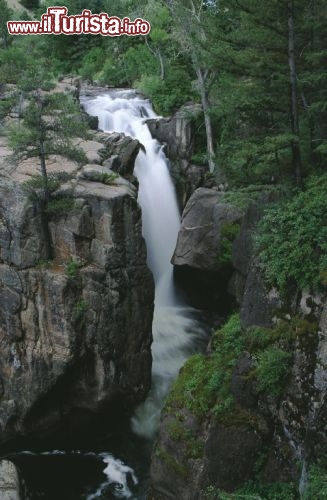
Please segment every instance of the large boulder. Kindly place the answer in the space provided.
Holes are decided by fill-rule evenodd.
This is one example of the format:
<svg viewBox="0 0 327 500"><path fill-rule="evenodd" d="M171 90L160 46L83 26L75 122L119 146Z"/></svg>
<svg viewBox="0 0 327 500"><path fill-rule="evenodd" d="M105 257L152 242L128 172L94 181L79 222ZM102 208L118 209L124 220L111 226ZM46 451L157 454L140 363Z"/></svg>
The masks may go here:
<svg viewBox="0 0 327 500"><path fill-rule="evenodd" d="M232 243L238 233L244 210L224 201L224 194L212 189L200 188L193 193L183 212L181 226L176 246L172 260L178 282L187 292L192 302L196 305L207 308L228 307L229 298L226 292L227 284L232 274Z"/></svg>

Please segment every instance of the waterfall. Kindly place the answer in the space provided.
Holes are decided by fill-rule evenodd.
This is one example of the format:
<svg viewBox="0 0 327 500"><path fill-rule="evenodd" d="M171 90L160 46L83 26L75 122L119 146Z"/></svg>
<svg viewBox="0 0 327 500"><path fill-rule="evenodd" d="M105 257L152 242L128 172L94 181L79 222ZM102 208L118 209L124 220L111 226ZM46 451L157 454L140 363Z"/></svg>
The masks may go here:
<svg viewBox="0 0 327 500"><path fill-rule="evenodd" d="M121 132L139 140L144 147L144 151L140 151L136 159L134 172L139 182L138 201L142 209L142 226L147 248L147 262L154 276L155 284L155 304L153 326L153 337L152 354L153 358L152 377L152 388L146 401L137 409L132 421L133 431L141 436L152 438L157 430L161 407L172 382L185 360L195 349L203 336L203 329L195 319L193 310L180 303L176 296L173 281L173 267L170 262L176 244L180 223L180 216L174 186L170 177L167 160L162 147L151 135L146 123L146 118L157 118L149 101L136 95L134 91L116 91L104 93L94 97L82 97L81 101L87 113L99 117L99 128L106 132Z"/></svg>

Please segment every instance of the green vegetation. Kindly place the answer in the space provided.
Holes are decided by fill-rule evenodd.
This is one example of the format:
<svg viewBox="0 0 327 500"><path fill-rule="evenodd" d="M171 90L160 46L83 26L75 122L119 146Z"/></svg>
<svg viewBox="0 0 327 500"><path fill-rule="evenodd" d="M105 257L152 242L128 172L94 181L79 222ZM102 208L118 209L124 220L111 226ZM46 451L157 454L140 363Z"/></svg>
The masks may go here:
<svg viewBox="0 0 327 500"><path fill-rule="evenodd" d="M104 173L99 172L93 174L90 180L108 185L112 185L119 176L119 175L115 173L111 173L103 172Z"/></svg>
<svg viewBox="0 0 327 500"><path fill-rule="evenodd" d="M60 216L64 214L66 214L70 212L74 209L75 205L75 203L73 199L65 195L61 195L51 199L49 201L45 210L48 215L51 216Z"/></svg>
<svg viewBox="0 0 327 500"><path fill-rule="evenodd" d="M309 469L308 479L308 483L304 493L303 500L322 500L327 498L327 468L323 468L317 465L312 465Z"/></svg>
<svg viewBox="0 0 327 500"><path fill-rule="evenodd" d="M204 492L204 498L208 500L275 500L296 500L298 497L295 485L291 483L268 483L266 484L258 482L248 482L243 488L239 489L233 493L227 493L210 485Z"/></svg>
<svg viewBox="0 0 327 500"><path fill-rule="evenodd" d="M221 232L220 249L218 259L218 265L223 266L227 264L231 264L232 252L232 246L235 239L240 231L240 223L234 222L225 222L222 226Z"/></svg>
<svg viewBox="0 0 327 500"><path fill-rule="evenodd" d="M228 420L231 425L233 421L232 416L234 404L229 391L229 386L232 369L238 356L243 349L243 343L241 327L238 315L233 315L223 328L216 333L213 339L214 352L209 356L198 354L191 357L185 364L178 377L166 402L166 409L171 412L175 413L180 408L187 408L200 418L205 417L210 411L217 415L217 419L224 419L228 414Z"/></svg>
<svg viewBox="0 0 327 500"><path fill-rule="evenodd" d="M73 321L80 324L84 322L84 317L88 307L87 303L84 299L80 299L76 304L73 311Z"/></svg>
<svg viewBox="0 0 327 500"><path fill-rule="evenodd" d="M282 391L290 369L292 358L291 353L279 347L278 341L290 342L301 335L308 335L317 329L317 325L296 317L288 321L282 319L274 329L252 328L242 331L238 314L231 316L227 323L214 334L212 341L212 352L208 355L198 354L194 355L186 362L173 386L172 390L166 401L166 410L176 416L176 423L172 425L175 432L175 436L180 427L177 416L179 409L186 408L201 419L210 414L226 425L231 425L239 423L252 422L251 417L246 411L238 408L230 391L230 385L233 369L238 358L242 351L249 350L256 360L254 367L248 375L249 380L257 379L257 389L278 398Z"/></svg>
<svg viewBox="0 0 327 500"><path fill-rule="evenodd" d="M282 390L285 379L289 373L290 363L292 357L290 353L286 352L279 348L274 346L269 346L258 355L258 364L255 371L255 375L258 381L258 389L274 396L278 396Z"/></svg>
<svg viewBox="0 0 327 500"><path fill-rule="evenodd" d="M72 175L64 171L60 171L62 172L51 173L48 175L46 180L42 175L34 175L29 179L22 184L23 189L29 196L31 200L38 199L42 194L44 190L45 186L47 186L48 191L50 195L51 195L60 188L61 184L68 181L68 180L72 179Z"/></svg>
<svg viewBox="0 0 327 500"><path fill-rule="evenodd" d="M327 271L327 174L310 178L307 183L307 190L296 193L293 197L277 207L267 211L259 226L259 235L257 239L257 250L264 266L266 278L269 284L285 292L290 288L298 288L308 290L318 290L325 285L325 279Z"/></svg>
<svg viewBox="0 0 327 500"><path fill-rule="evenodd" d="M179 476L183 477L185 479L188 477L189 473L188 469L181 463L176 460L165 450L161 448L156 448L155 452L157 457L159 457L173 472Z"/></svg>
<svg viewBox="0 0 327 500"><path fill-rule="evenodd" d="M66 274L69 279L74 280L77 278L79 270L81 266L80 262L73 260L75 259L70 259L66 264L65 266L65 270Z"/></svg>

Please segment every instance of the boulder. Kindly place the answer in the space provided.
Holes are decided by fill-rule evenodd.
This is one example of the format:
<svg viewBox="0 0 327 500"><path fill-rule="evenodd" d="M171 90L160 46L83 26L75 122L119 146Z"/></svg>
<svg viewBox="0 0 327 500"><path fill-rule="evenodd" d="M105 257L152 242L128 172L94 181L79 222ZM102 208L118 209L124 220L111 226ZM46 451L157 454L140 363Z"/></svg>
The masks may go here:
<svg viewBox="0 0 327 500"><path fill-rule="evenodd" d="M24 498L22 492L22 486L20 478L19 473L14 463L8 460L0 460L0 496L1 500L23 500Z"/></svg>
<svg viewBox="0 0 327 500"><path fill-rule="evenodd" d="M98 136L104 145L100 152L102 163L110 168L115 172L131 181L134 180L133 172L135 160L139 151L143 147L139 142L139 141L122 133L115 133L107 134L99 133Z"/></svg>
<svg viewBox="0 0 327 500"><path fill-rule="evenodd" d="M183 212L181 225L175 250L172 258L178 283L187 293L194 305L207 308L224 307L228 308L229 297L226 293L227 284L233 272L231 260L232 242L238 232L244 210L223 201L223 194L213 189L199 188L193 194L189 200Z"/></svg>
<svg viewBox="0 0 327 500"><path fill-rule="evenodd" d="M195 191L186 206L182 216L182 220L177 242L172 261L175 266L186 266L199 269L206 271L218 271L221 267L219 260L219 253L221 249L222 231L225 224L239 222L243 214L240 209L223 201L223 194L212 189L200 188Z"/></svg>

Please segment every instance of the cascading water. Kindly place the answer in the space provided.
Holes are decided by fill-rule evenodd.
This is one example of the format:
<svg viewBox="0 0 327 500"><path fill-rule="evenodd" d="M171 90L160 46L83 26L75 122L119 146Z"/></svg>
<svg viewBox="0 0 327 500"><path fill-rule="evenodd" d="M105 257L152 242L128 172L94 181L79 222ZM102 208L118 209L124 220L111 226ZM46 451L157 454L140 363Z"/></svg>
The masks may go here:
<svg viewBox="0 0 327 500"><path fill-rule="evenodd" d="M134 91L116 91L110 94L102 94L93 99L86 98L82 100L85 110L90 114L99 117L99 128L107 132L121 132L138 139L145 149L140 151L136 160L134 172L139 182L139 191L138 200L142 208L143 233L147 246L147 260L155 280L155 305L153 325L153 339L152 353L153 357L152 380L152 389L145 403L138 408L132 420L132 427L135 433L147 437L153 437L157 429L162 403L173 379L186 359L194 349L203 332L194 317L194 311L186 307L177 300L173 282L173 267L170 262L176 244L180 223L180 216L174 187L170 176L166 158L160 145L151 135L145 122L147 118L155 118L156 116L149 101L136 96Z"/></svg>

